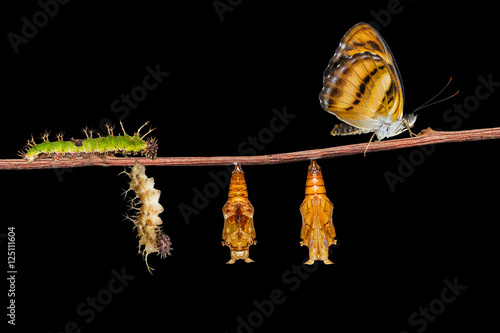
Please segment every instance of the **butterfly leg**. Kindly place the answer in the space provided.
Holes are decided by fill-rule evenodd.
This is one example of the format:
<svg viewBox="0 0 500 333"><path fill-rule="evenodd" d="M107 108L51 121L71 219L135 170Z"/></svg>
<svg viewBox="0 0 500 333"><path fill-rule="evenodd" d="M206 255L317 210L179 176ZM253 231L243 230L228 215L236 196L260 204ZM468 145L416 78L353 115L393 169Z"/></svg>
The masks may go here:
<svg viewBox="0 0 500 333"><path fill-rule="evenodd" d="M371 137L364 151L363 155L366 156L366 151L367 153L368 148L370 145L374 137L377 132L376 130Z"/></svg>
<svg viewBox="0 0 500 333"><path fill-rule="evenodd" d="M408 121L404 120L406 121L403 122L408 131L409 131L410 137L416 137L419 135L412 132L410 127Z"/></svg>

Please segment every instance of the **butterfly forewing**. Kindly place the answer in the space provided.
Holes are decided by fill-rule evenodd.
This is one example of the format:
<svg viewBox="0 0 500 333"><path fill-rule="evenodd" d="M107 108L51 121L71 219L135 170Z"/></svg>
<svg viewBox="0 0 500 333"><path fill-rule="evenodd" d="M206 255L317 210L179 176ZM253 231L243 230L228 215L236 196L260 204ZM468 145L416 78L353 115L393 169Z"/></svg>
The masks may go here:
<svg viewBox="0 0 500 333"><path fill-rule="evenodd" d="M322 107L327 111L334 114L342 121L360 130L351 132L347 134L370 132L376 131L382 127L386 127L402 117L403 111L403 88L395 61L389 48L380 35L369 25L365 23L359 23L350 29L344 36L342 40L324 73L324 86L319 97Z"/></svg>
<svg viewBox="0 0 500 333"><path fill-rule="evenodd" d="M359 53L368 52L378 55L388 63L394 70L395 77L401 78L394 58L388 45L382 37L373 27L366 23L361 22L352 27L343 37L328 65L324 72L323 84L326 81L335 67L355 54Z"/></svg>

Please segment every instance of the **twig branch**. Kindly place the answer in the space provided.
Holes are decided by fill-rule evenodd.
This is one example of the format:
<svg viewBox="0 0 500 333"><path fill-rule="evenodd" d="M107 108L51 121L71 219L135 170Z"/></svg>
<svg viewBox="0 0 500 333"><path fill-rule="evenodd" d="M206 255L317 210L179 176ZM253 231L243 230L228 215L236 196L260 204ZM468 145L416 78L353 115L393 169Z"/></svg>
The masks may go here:
<svg viewBox="0 0 500 333"><path fill-rule="evenodd" d="M207 166L230 165L238 162L244 165L259 165L288 163L316 159L332 158L364 153L367 143L362 143L328 148L277 154L254 156L226 156L204 157L159 157L153 161L147 158L123 157L112 157L105 159L94 157L90 159L78 158L74 160L62 159L57 161L50 159L41 160L30 162L20 159L6 159L0 160L0 170L13 170L63 168L94 166L133 166L135 159L148 166ZM459 131L445 132L428 129L421 132L417 137L389 140L371 143L366 155L374 152L392 150L448 142L458 142L500 139L500 127L495 128Z"/></svg>

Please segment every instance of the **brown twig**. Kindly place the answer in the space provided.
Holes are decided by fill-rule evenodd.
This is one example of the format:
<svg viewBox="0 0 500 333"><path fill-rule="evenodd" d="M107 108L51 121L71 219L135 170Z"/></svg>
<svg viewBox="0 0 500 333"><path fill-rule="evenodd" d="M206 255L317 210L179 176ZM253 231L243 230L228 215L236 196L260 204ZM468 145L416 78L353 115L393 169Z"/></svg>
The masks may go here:
<svg viewBox="0 0 500 333"><path fill-rule="evenodd" d="M91 166L133 166L135 159L147 166L206 166L229 165L239 162L243 165L258 165L288 163L316 159L321 159L360 154L364 153L367 143L356 144L288 153L254 156L226 156L204 157L160 157L153 160L146 158L124 157L112 157L105 159L94 157L90 159L77 158L73 160L63 159L57 161L50 159L41 160L30 162L20 159L6 159L0 160L0 170L15 170L82 167ZM430 128L421 132L417 137L389 140L371 143L367 152L368 155L374 152L392 150L448 142L458 142L500 139L500 127L495 128L447 132L441 131L434 131Z"/></svg>

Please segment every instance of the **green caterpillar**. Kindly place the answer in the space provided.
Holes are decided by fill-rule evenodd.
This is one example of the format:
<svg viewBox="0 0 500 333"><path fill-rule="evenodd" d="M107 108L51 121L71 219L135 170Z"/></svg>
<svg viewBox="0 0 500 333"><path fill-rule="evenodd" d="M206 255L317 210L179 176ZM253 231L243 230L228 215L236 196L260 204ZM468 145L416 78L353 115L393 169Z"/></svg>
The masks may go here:
<svg viewBox="0 0 500 333"><path fill-rule="evenodd" d="M150 129L146 134L141 137L139 133L141 129L149 123L149 121L142 125L134 135L127 135L124 129L123 124L119 121L123 131L123 135L113 136L113 128L106 124L109 136L104 137L92 138L93 131L86 129L83 130L87 137L86 139L73 139L64 142L62 132L56 135L58 141L49 142L47 132L42 135L42 143L36 144L32 137L28 142L24 150L18 155L30 162L41 159L50 158L57 160L61 158L67 158L74 159L77 157L81 157L89 159L92 155L104 159L117 153L124 155L123 156L140 154L154 160L157 156L158 145L156 139L150 138L146 141L142 139L155 129Z"/></svg>

